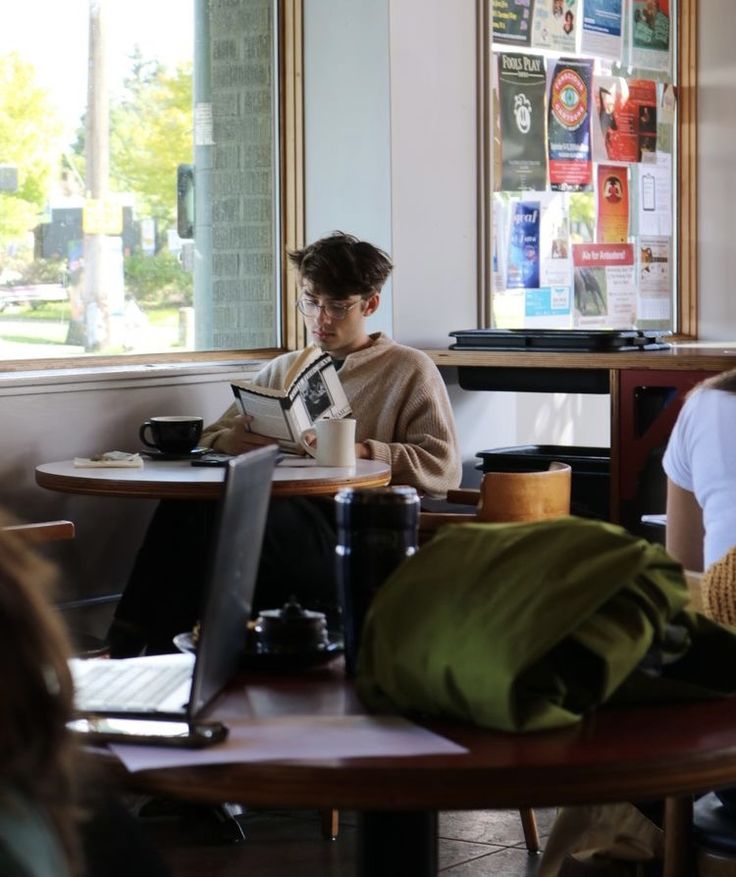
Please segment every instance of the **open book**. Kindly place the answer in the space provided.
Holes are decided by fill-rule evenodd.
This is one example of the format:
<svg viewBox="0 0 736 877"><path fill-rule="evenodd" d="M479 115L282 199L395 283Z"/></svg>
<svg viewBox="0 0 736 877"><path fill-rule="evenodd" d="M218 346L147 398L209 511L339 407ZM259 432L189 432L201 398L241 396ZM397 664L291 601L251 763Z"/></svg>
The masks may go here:
<svg viewBox="0 0 736 877"><path fill-rule="evenodd" d="M254 432L277 439L281 448L286 451L299 452L301 448L299 441L302 432L319 419L340 419L351 415L351 409L330 355L315 348L308 348L294 362L285 376L285 386L281 389L274 389L249 382L233 383L231 386L243 412L253 418L249 428Z"/></svg>

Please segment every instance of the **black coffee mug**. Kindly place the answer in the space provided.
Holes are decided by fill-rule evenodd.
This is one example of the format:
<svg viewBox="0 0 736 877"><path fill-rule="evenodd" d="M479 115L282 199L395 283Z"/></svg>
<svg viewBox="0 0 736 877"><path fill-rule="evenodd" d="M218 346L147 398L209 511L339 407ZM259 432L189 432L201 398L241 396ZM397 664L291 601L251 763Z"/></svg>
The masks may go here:
<svg viewBox="0 0 736 877"><path fill-rule="evenodd" d="M168 454L183 454L187 453L196 447L201 437L204 420L200 417L184 415L182 416L164 416L152 417L141 425L139 431L139 437L143 444L147 446ZM150 440L146 435L150 431Z"/></svg>

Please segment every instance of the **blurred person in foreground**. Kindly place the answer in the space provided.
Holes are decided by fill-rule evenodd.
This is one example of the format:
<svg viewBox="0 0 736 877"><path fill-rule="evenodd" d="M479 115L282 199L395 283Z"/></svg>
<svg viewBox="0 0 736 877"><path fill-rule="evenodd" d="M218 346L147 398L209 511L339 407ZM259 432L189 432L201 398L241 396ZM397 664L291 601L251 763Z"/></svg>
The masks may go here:
<svg viewBox="0 0 736 877"><path fill-rule="evenodd" d="M0 677L2 681L0 706L0 873L4 877L128 877L169 877L168 870L131 815L107 789L102 777L92 777L89 766L82 763L66 723L73 717L73 686L68 664L70 645L60 617L47 598L56 577L54 568L34 552L18 534L2 529L13 521L0 510Z"/></svg>
<svg viewBox="0 0 736 877"><path fill-rule="evenodd" d="M336 232L288 255L297 274L300 292L297 305L315 346L331 355L356 420L356 459L375 459L391 465L391 483L413 486L421 493L440 497L460 483L461 465L454 419L447 391L438 369L424 352L399 344L380 331L369 335L365 321L379 309L382 289L393 267L386 252L347 233ZM192 627L197 618L214 517L214 502L163 501L159 504L116 612L108 637L113 657L172 650L171 637ZM333 500L296 497L271 500L255 595L254 609L280 607L293 593L305 607L326 612L329 621L336 622L337 604L334 556L336 537ZM219 420L204 429L201 444L226 454L239 455L274 440L249 430L249 419L232 404ZM301 350L277 356L258 373L253 382L272 388L281 388L288 369Z"/></svg>
<svg viewBox="0 0 736 877"><path fill-rule="evenodd" d="M0 871L3 877L65 877L81 873L74 749L66 724L72 713L73 688L67 661L69 646L60 621L46 602L45 594L53 579L52 568L32 552L20 537L0 529L0 672L2 676L2 708L0 712ZM8 517L0 512L0 528L9 523Z"/></svg>

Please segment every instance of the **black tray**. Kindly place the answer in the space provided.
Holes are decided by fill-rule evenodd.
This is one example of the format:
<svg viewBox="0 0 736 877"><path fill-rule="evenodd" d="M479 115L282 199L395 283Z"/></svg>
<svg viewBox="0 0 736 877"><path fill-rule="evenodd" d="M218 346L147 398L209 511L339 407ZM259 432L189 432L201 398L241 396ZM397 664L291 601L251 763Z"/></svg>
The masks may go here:
<svg viewBox="0 0 736 877"><path fill-rule="evenodd" d="M668 349L669 345L663 339L672 333L656 330L567 330L545 329L469 329L450 332L450 336L456 339L449 349L556 351L611 352L641 350Z"/></svg>

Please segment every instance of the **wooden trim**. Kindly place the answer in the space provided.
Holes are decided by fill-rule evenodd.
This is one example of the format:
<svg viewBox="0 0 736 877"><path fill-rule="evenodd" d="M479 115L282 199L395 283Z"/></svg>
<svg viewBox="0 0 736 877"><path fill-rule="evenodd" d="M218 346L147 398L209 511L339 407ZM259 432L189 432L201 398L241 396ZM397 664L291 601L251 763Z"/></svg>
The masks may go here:
<svg viewBox="0 0 736 877"><path fill-rule="evenodd" d="M296 281L288 262L286 251L304 247L305 237L304 173L304 109L303 86L303 0L279 0L280 50L279 68L280 74L280 103L281 135L280 154L282 197L282 327L284 347L288 350L302 348L307 341L303 323L297 316L295 305L298 293Z"/></svg>
<svg viewBox="0 0 736 877"><path fill-rule="evenodd" d="M610 419L609 433L610 437L609 512L609 520L613 522L619 522L621 518L620 484L621 478L621 435L620 426L621 404L620 369L610 369L609 377L610 397L609 405Z"/></svg>
<svg viewBox="0 0 736 877"><path fill-rule="evenodd" d="M476 0L476 55L477 109L476 113L477 147L477 191L478 195L477 210L477 318L479 327L490 327L492 315L491 302L492 283L490 258L492 226L491 207L491 185L492 175L489 170L492 159L492 145L490 120L492 116L490 88L490 49L488 36L490 23L488 0Z"/></svg>
<svg viewBox="0 0 736 877"><path fill-rule="evenodd" d="M679 120L677 140L678 146L678 283L677 322L678 334L695 338L698 334L698 268L697 245L698 239L697 216L697 0L679 0L678 55L678 110Z"/></svg>

